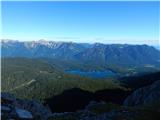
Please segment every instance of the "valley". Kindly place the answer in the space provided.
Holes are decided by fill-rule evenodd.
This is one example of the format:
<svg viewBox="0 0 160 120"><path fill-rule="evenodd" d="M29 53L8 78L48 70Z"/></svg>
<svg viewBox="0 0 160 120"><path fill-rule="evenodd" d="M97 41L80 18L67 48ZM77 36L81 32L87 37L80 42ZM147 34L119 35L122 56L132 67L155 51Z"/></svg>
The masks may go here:
<svg viewBox="0 0 160 120"><path fill-rule="evenodd" d="M160 1L142 0L99 0L46 0L2 0L1 5L1 18L0 43L1 51L0 49L1 85L1 116L0 120L160 120L160 28L160 13Z"/></svg>
<svg viewBox="0 0 160 120"><path fill-rule="evenodd" d="M43 60L38 59L22 58L17 58L13 57L15 58L2 58L2 91L9 92L13 93L17 95L17 97L28 98L28 99L35 98L41 100L45 100L43 99L53 96L51 95L56 95L61 93L62 92L67 89L76 88L81 88L81 89L93 92L99 90L101 90L107 88L112 89L116 88L120 88L124 89L121 87L116 79L111 78L98 80L94 80L93 78L84 77L77 75L75 75L67 74L55 66L52 65Z"/></svg>
<svg viewBox="0 0 160 120"><path fill-rule="evenodd" d="M119 114L122 115L124 110L134 114L135 120L137 117L135 112L138 108L139 114L148 114L148 109L157 114L154 115L159 117L157 113L157 107L150 108L152 106L159 106L159 93L156 92L160 89L156 86L159 84L158 80L160 80L160 52L151 46L143 45L125 45L115 44L111 45L99 44L92 44L70 43L42 41L34 42L2 41L2 51L1 66L2 70L1 83L2 93L12 94L17 98L12 106L23 108L31 112L36 117L38 116L33 111L37 110L37 113L45 120L44 115L42 115L45 111L37 109L36 105L47 108L48 105L49 109L48 113L52 114L49 118L54 120L60 117L63 120L71 120L70 117L73 118L78 115L84 119L83 114L87 116L91 116L97 120L103 114L109 117L110 112L116 110L115 117ZM150 98L143 98L142 96L147 93L140 91L147 88L150 89ZM85 110L90 111L89 113L85 113ZM126 114L122 117L124 118L129 114ZM138 104L133 102L138 100ZM77 117L73 120L79 120ZM30 106L31 103L35 106ZM153 103L157 100L155 105ZM140 96L135 98L134 96ZM38 100L41 103L37 103ZM148 101L145 103L142 101ZM150 118L153 118L152 114ZM151 86L153 87L146 87Z"/></svg>

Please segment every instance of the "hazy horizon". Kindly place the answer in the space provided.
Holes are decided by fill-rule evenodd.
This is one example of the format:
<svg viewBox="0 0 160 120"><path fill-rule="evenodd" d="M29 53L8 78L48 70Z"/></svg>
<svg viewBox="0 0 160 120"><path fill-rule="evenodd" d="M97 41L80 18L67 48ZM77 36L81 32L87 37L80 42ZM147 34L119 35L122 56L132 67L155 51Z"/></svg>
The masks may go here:
<svg viewBox="0 0 160 120"><path fill-rule="evenodd" d="M87 42L78 41L74 41L70 40L72 41L58 40L49 40L45 39L31 40L22 40L8 39L0 39L2 41L13 41L17 42L15 41L20 42L64 42L69 43L70 42L74 43L78 43L82 44L80 43L84 44L82 43L87 44L93 44L97 43L104 44L121 44L136 45L144 45L155 46L159 46L160 48L160 44L155 44L151 44L151 41L149 45L149 43L141 43L137 42L136 44L136 42L132 43L133 42L128 43L122 42L124 41L120 42L111 42L113 41L109 42L97 42L99 41L95 42L97 41L91 42L89 42L85 41ZM158 43L158 41L156 42Z"/></svg>
<svg viewBox="0 0 160 120"><path fill-rule="evenodd" d="M63 1L59 2L53 1L43 1L39 2L31 1L2 1L1 5L2 7L2 39L11 39L23 41L30 41L42 39L49 40L70 42L87 43L94 43L96 42L108 44L120 44L118 43L127 44L146 44L153 45L160 44L159 37L159 27L158 22L159 11L158 13L159 6L159 2L154 1L150 2L144 1L124 1L113 1L115 2L107 1L100 2L96 1L92 2L72 1L68 2Z"/></svg>

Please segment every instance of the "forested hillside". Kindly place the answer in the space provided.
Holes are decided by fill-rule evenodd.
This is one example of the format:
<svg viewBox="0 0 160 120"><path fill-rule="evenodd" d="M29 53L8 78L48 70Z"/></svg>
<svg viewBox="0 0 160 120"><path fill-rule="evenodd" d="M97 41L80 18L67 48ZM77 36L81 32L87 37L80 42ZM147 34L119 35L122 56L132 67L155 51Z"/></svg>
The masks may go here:
<svg viewBox="0 0 160 120"><path fill-rule="evenodd" d="M42 100L45 98L47 98L61 93L65 90L73 88L81 88L81 89L93 92L98 90L109 89L113 89L118 88L123 89L116 80L110 79L96 80L76 75L65 74L65 73L56 67L52 64L50 64L42 60L37 59L23 58L2 58L2 91L6 91L9 92L14 93L19 97L30 98L34 98Z"/></svg>

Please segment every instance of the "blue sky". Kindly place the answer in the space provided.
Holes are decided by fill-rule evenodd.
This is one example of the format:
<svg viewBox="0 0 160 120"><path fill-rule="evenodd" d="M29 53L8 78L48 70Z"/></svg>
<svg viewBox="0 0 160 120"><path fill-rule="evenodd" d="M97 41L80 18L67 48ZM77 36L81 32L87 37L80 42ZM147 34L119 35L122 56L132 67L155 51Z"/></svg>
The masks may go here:
<svg viewBox="0 0 160 120"><path fill-rule="evenodd" d="M61 2L55 2L51 1L45 2L35 2L31 1L25 2L6 2L2 2L2 37L4 38L22 40L34 40L43 39L59 41L65 41L88 42L92 42L115 43L129 43L142 44L144 43L153 44L151 43L158 44L159 34L159 11L160 3L156 2Z"/></svg>

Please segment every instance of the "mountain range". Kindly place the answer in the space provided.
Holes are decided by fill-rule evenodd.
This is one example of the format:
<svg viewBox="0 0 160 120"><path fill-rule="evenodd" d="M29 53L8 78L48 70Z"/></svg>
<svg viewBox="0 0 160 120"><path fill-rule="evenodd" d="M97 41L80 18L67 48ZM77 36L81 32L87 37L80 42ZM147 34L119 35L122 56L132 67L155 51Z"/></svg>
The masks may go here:
<svg viewBox="0 0 160 120"><path fill-rule="evenodd" d="M1 45L1 56L4 57L21 57L36 58L40 58L51 59L47 61L53 62L53 61L57 60L59 65L63 64L63 69L65 65L66 66L70 66L66 68L73 68L73 66L79 66L74 69L101 70L110 69L114 71L123 72L130 71L135 72L135 69L139 70L140 72L143 68L143 71L152 70L159 70L160 66L160 51L155 48L151 46L145 45L140 45L118 44L107 44L97 43L91 44L85 43L63 42L47 41L43 40L35 41L23 41L6 40L2 40Z"/></svg>

